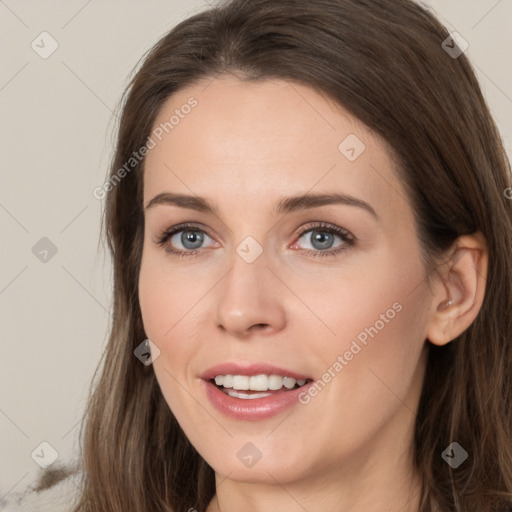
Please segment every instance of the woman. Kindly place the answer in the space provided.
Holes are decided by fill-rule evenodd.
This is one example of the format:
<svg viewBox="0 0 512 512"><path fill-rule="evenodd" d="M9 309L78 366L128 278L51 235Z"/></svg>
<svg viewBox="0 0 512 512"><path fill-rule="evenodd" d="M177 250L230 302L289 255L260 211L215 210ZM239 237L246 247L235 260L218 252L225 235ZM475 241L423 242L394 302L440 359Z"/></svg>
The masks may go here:
<svg viewBox="0 0 512 512"><path fill-rule="evenodd" d="M74 511L152 511L375 510L485 512L512 510L512 296L510 170L503 146L463 47L431 14L410 0L232 0L181 22L153 48L127 89L110 178L95 194L106 199L105 229L114 264L114 322L101 373L88 405L83 441L83 487Z"/></svg>

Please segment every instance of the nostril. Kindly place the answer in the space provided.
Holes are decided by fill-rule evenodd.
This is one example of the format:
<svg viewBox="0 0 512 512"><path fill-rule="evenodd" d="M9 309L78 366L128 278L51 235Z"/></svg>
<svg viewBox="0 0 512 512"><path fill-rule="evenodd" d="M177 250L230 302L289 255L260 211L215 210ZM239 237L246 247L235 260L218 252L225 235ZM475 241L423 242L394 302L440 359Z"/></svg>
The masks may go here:
<svg viewBox="0 0 512 512"><path fill-rule="evenodd" d="M259 330L266 329L268 326L268 324L262 323L258 323L260 324L255 324L253 327L254 329Z"/></svg>

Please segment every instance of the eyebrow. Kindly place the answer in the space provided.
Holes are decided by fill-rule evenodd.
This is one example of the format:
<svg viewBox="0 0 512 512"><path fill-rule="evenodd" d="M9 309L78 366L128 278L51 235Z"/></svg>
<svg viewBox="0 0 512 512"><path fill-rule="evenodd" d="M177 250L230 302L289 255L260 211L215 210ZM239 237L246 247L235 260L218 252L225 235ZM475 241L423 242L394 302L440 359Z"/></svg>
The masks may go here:
<svg viewBox="0 0 512 512"><path fill-rule="evenodd" d="M379 216L371 205L364 201L353 196L341 193L318 193L314 194L311 193L307 194L285 197L280 199L276 204L274 208L274 213L280 215L333 204L340 204L360 208L368 212L377 220L379 220ZM204 213L208 213L219 216L219 210L216 204L206 198L194 196L164 192L157 195L150 200L146 206L145 211L157 205L171 205L194 210Z"/></svg>

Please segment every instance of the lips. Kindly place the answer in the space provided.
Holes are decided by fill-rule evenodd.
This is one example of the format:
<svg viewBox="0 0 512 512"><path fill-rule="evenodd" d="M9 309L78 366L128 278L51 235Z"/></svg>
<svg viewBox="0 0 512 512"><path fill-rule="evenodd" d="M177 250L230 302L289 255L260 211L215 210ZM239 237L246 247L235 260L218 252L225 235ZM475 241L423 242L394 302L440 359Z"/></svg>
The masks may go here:
<svg viewBox="0 0 512 512"><path fill-rule="evenodd" d="M232 418L252 421L261 420L278 414L285 409L298 403L299 394L312 384L312 379L307 375L269 364L253 364L245 366L232 363L226 363L212 367L201 375L202 383L207 397L212 405L223 414Z"/></svg>

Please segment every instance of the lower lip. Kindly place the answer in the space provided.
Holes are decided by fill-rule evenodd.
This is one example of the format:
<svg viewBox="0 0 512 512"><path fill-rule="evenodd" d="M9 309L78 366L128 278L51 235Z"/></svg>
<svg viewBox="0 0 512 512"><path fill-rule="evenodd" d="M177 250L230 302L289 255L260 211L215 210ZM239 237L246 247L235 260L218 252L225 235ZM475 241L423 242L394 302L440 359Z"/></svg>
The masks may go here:
<svg viewBox="0 0 512 512"><path fill-rule="evenodd" d="M208 398L214 407L223 414L229 417L241 420L257 421L272 417L282 412L288 408L299 403L298 396L307 389L312 382L294 390L278 392L267 397L252 399L242 399L231 397L223 392L212 382L203 380Z"/></svg>

